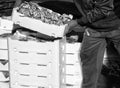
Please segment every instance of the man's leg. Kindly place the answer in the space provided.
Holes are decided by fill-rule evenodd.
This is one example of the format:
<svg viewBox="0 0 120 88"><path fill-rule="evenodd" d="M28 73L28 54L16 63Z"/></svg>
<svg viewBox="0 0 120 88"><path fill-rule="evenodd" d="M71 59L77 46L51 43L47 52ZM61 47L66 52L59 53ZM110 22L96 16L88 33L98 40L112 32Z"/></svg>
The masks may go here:
<svg viewBox="0 0 120 88"><path fill-rule="evenodd" d="M100 35L99 32L94 31L96 32L93 31L95 30L88 29L88 30L86 33L86 30L83 38L83 39L81 51L80 58L81 56L82 67L83 77L82 88L97 88L98 81L99 75L100 75L103 62L103 58L106 45L106 43L105 39L96 37L96 33L98 35ZM89 31L90 35L87 32Z"/></svg>

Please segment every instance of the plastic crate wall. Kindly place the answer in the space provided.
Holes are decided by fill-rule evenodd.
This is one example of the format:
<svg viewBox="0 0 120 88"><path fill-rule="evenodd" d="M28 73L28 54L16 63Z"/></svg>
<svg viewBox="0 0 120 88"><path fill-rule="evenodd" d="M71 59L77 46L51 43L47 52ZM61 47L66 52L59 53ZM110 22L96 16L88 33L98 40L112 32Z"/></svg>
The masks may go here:
<svg viewBox="0 0 120 88"><path fill-rule="evenodd" d="M0 88L9 88L9 68L8 65L9 67L8 56L8 43L7 38L0 38Z"/></svg>
<svg viewBox="0 0 120 88"><path fill-rule="evenodd" d="M62 76L61 79L62 77L61 84L62 87L60 88L81 88L82 77L81 68L81 63L79 55L80 51L81 43L64 43L64 46L62 46L63 51L60 53L64 55L59 55L61 56L65 56L61 58L62 64L62 66L61 71L64 73L60 75Z"/></svg>
<svg viewBox="0 0 120 88"><path fill-rule="evenodd" d="M12 88L54 88L81 88L82 79L81 64L80 57L79 57L81 45L81 43L67 43L63 40L64 41L47 42L43 43L44 42L26 41L21 41L9 39L10 65L10 69L11 85ZM106 53L105 55L104 59L106 57Z"/></svg>
<svg viewBox="0 0 120 88"><path fill-rule="evenodd" d="M34 31L41 32L39 33L45 34L50 36L59 37L63 37L64 35L64 30L66 25L56 26L58 25L53 25L45 23L44 23L40 20L38 20L24 16L24 15L18 12L17 13L17 8L14 8L13 11L12 16L12 20L14 23L26 28L30 29ZM50 30L52 31L47 31Z"/></svg>
<svg viewBox="0 0 120 88"><path fill-rule="evenodd" d="M21 41L9 39L9 47L10 71L10 84L11 88L60 88L60 74L59 70L60 66L60 62L59 60L60 56L59 55L60 41L50 42L44 42L26 41Z"/></svg>
<svg viewBox="0 0 120 88"><path fill-rule="evenodd" d="M21 41L9 39L9 43L10 69L10 80L11 84L10 84L12 88L53 88L76 88L80 86L81 78L82 80L80 68L79 53L80 45L79 43L71 44L65 43L64 39L63 41L47 42L44 43L40 42L30 41L24 42L26 41Z"/></svg>

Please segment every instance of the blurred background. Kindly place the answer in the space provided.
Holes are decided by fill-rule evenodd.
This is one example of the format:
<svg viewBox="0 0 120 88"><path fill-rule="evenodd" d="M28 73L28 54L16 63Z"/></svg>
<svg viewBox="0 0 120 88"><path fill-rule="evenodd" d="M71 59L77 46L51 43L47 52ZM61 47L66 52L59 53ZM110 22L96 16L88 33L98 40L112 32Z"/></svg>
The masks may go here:
<svg viewBox="0 0 120 88"><path fill-rule="evenodd" d="M81 16L81 15L75 6L75 3L74 5L73 0L0 0L0 17L5 16L11 16L12 14L12 9L17 6L19 6L21 2L26 1L33 1L39 3L39 5L53 10L54 11L60 13L72 14L74 18L72 19L80 18ZM100 82L100 86L97 88L120 88L120 82L119 84L120 80L120 58L112 43L109 39L105 39L107 40L107 48L106 53L107 51L107 56L105 60L104 61L103 67L102 70L100 77L99 84ZM69 33L67 35L68 38L73 35L77 35L78 37L77 43L78 42L82 42L83 35L84 29L85 28L82 28L78 26L76 27Z"/></svg>

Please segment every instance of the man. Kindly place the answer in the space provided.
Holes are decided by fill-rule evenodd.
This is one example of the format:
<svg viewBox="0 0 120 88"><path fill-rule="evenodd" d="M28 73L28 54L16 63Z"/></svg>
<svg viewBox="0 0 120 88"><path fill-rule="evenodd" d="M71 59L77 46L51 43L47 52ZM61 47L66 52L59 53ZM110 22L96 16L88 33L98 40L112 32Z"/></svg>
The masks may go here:
<svg viewBox="0 0 120 88"><path fill-rule="evenodd" d="M75 3L79 11L82 15L82 18L74 20L68 23L68 25L65 30L65 34L66 34L71 30L68 30L73 28L71 27L74 27L79 24L80 26L85 27L85 32L83 38L80 57L81 57L82 67L83 77L82 88L103 88L98 86L98 82L99 76L100 75L103 62L104 50L105 52L106 44L106 39L108 39L114 43L114 45L119 53L120 53L120 18L119 20L120 14L120 0L74 0Z"/></svg>

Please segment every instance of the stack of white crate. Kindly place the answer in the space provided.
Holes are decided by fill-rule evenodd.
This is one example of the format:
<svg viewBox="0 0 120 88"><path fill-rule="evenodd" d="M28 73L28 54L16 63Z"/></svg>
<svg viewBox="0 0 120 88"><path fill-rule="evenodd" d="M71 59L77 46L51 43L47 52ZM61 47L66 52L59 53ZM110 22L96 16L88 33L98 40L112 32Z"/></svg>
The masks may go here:
<svg viewBox="0 0 120 88"><path fill-rule="evenodd" d="M78 56L79 52L78 51L80 47L80 45L79 43L71 44L66 44L65 41L58 40L53 42L44 42L26 41L21 41L9 39L9 43L10 69L10 84L11 88L80 88L81 78L80 63L79 65Z"/></svg>
<svg viewBox="0 0 120 88"><path fill-rule="evenodd" d="M0 38L0 88L9 88L9 75L8 62L8 51L7 38Z"/></svg>
<svg viewBox="0 0 120 88"><path fill-rule="evenodd" d="M65 43L65 47L64 45L65 51L64 51L60 54L64 54L65 58L62 58L62 66L63 66L65 67L61 70L64 71L65 71L65 75L64 78L65 78L64 82L65 82L62 88L80 88L82 80L81 68L80 57L79 56L81 43L72 43L74 44L69 43Z"/></svg>
<svg viewBox="0 0 120 88"><path fill-rule="evenodd" d="M9 44L10 68L10 84L11 88L60 88L60 84L59 73L60 75L59 68L60 65L59 60L59 49L60 45L59 42L61 41L49 42L44 42L26 41L21 41L9 39Z"/></svg>

